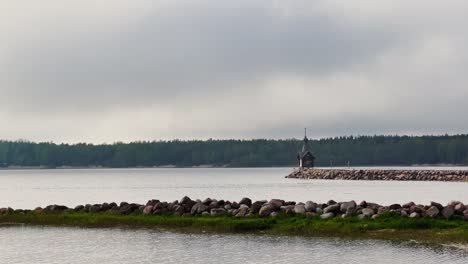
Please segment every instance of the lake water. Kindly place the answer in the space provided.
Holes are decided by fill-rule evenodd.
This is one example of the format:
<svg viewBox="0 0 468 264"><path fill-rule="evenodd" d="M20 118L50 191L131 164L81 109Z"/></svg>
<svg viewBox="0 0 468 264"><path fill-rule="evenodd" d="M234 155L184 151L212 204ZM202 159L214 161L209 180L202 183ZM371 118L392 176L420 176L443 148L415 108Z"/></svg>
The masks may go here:
<svg viewBox="0 0 468 264"><path fill-rule="evenodd" d="M309 238L240 234L191 234L149 229L58 228L52 227L0 226L0 263L40 264L69 263L103 264L110 263L226 263L357 263L361 264L390 263L409 263L415 264L448 263L455 264L468 263L468 250L442 246L428 247L413 243L398 243L374 240L351 240L328 238ZM31 208L55 203L73 206L78 204L127 201L143 203L152 198L171 201L187 195L193 198L211 198L238 200L245 196L255 199L279 198L298 201L357 200L364 200L387 204L398 202L414 201L424 203L434 200L445 203L451 200L468 201L468 183L432 182L405 182L301 180L284 178L292 168L240 169L200 169L95 169L73 170L26 170L0 171L0 207Z"/></svg>
<svg viewBox="0 0 468 264"><path fill-rule="evenodd" d="M468 264L468 255L461 250L442 247L433 248L411 243L400 243L371 240L349 240L339 239L287 237L283 236L249 235L187 234L153 230L56 228L26 227L0 227L0 262L11 264L63 264L85 263L89 264L166 263L189 264L206 263L308 263L387 264L403 263L422 264L442 263L459 264Z"/></svg>
<svg viewBox="0 0 468 264"><path fill-rule="evenodd" d="M153 198L168 201L179 199L186 195L194 199L212 198L230 200L240 200L243 196L259 200L263 199L280 198L285 200L326 202L331 199L338 201L352 200L359 201L364 200L383 204L400 203L411 201L427 204L431 201L446 203L452 200L457 200L468 203L468 182L412 182L382 181L347 181L287 179L283 177L291 172L292 168L263 168L229 169L219 168L169 169L157 168L153 169L91 169L69 170L0 170L0 206L26 209L53 204L63 204L69 206L75 206L79 204L127 201L141 203Z"/></svg>

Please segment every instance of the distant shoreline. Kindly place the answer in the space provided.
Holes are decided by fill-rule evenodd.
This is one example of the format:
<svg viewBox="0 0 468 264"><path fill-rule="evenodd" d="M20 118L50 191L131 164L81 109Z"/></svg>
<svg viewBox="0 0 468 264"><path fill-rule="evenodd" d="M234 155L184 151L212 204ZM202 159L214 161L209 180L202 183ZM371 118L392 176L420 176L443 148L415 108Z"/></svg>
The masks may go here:
<svg viewBox="0 0 468 264"><path fill-rule="evenodd" d="M56 167L40 166L16 166L0 167L0 171L17 170L64 170L107 169L148 169L152 168L169 169L177 169L198 168L202 169L211 168L216 168L214 169L223 168L290 168L298 168L294 165L284 166L271 166L267 167L257 166L246 166L242 167L232 166L224 165L226 166L205 165L193 166L185 166L165 165L162 166L147 166L125 167L115 167L93 166L60 166ZM383 165L361 166L350 166L349 169L366 168L397 168L401 167L410 168L425 168L430 167L435 168L468 167L468 165L454 164L414 164L412 165ZM349 167L343 166L335 166L331 167L316 167L322 169L346 169Z"/></svg>

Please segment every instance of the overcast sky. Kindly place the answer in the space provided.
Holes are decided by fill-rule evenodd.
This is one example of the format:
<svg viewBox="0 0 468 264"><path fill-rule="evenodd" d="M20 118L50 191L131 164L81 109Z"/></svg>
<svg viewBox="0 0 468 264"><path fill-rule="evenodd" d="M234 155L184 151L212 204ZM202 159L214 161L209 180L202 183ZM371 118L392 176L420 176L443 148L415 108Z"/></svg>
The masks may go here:
<svg viewBox="0 0 468 264"><path fill-rule="evenodd" d="M468 1L390 0L307 0L301 1L211 0L40 0L0 0L0 139L26 139L36 141L109 143L119 141L171 139L244 138L281 138L302 137L303 127L308 127L310 136L316 138L344 135L383 134L449 134L468 133Z"/></svg>

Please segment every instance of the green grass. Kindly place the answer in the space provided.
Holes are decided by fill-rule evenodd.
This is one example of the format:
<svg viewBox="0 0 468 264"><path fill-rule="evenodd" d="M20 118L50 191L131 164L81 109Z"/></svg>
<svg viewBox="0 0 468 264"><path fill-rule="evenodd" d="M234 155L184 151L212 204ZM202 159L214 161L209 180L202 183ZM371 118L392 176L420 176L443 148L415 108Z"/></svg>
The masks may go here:
<svg viewBox="0 0 468 264"><path fill-rule="evenodd" d="M14 214L0 215L0 224L24 224L48 226L110 227L145 228L165 228L193 232L220 232L237 233L241 232L307 236L334 237L368 238L397 240L415 240L423 242L433 242L437 243L456 242L468 244L468 222L456 217L451 220L422 218L418 219L403 218L398 216L384 215L374 220L360 220L354 217L344 219L336 218L325 220L314 218L310 219L302 216L279 216L275 218L262 218L258 217L242 218L237 218L230 216L211 217L207 216L184 217L171 215L123 215L107 213L74 213L46 214L28 213L26 214Z"/></svg>

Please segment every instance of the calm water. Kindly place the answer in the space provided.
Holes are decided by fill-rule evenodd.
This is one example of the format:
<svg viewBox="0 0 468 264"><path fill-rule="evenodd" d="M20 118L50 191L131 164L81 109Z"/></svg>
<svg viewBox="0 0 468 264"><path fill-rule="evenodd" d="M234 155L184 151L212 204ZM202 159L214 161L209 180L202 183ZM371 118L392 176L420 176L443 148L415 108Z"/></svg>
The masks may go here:
<svg viewBox="0 0 468 264"><path fill-rule="evenodd" d="M276 237L261 235L224 235L202 234L183 234L170 232L149 230L99 229L58 228L17 227L2 227L0 231L0 262L12 264L17 263L25 264L84 263L114 264L123 263L192 263L307 263L343 263L350 264L357 263L362 264L371 263L390 264L401 263L424 264L438 263L463 264L468 263L468 256L463 251L449 248L430 248L409 243L402 244L380 241L331 239L284 237Z"/></svg>
<svg viewBox="0 0 468 264"><path fill-rule="evenodd" d="M340 201L353 199L357 201L364 200L386 204L413 201L423 203L434 201L445 203L454 200L468 202L468 182L418 182L352 181L308 180L284 179L292 168L230 169L95 169L73 170L30 170L0 171L0 207L10 206L14 208L32 208L56 203L71 206L88 203L117 202L123 201L143 203L152 198L170 201L175 200L187 195L194 199L198 198L202 199L208 197L220 199L238 200L245 196L255 199L261 199L280 198L288 200L301 201L311 200L319 202L325 202L331 199Z"/></svg>

